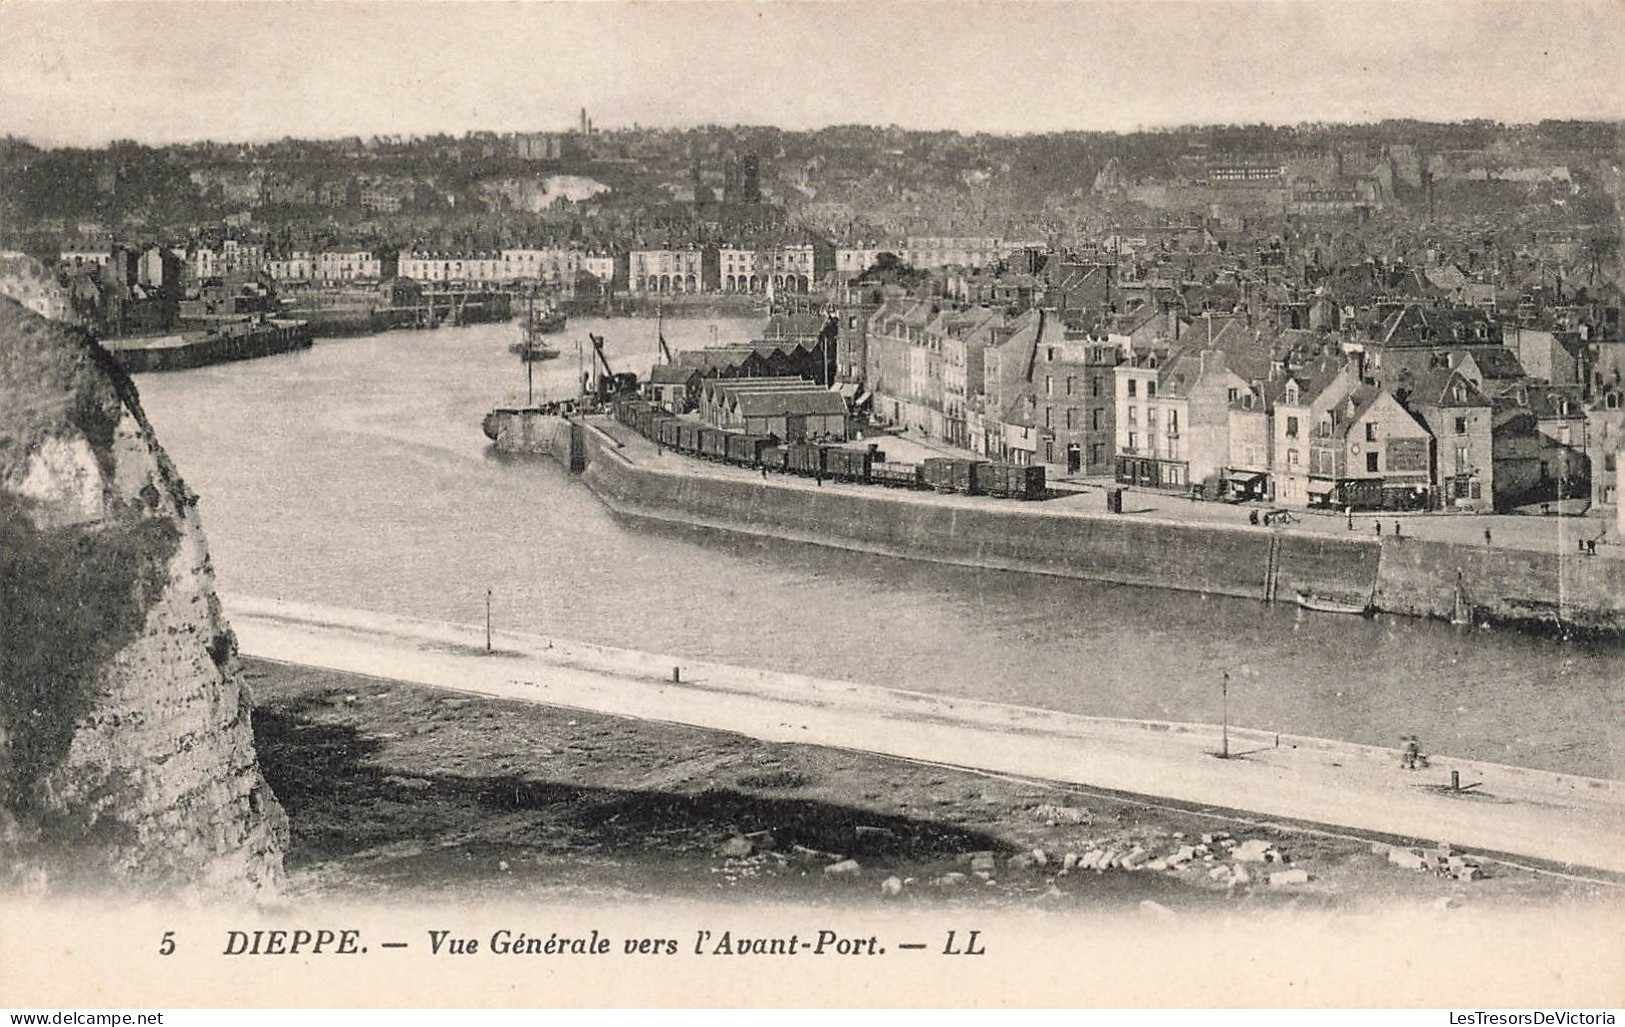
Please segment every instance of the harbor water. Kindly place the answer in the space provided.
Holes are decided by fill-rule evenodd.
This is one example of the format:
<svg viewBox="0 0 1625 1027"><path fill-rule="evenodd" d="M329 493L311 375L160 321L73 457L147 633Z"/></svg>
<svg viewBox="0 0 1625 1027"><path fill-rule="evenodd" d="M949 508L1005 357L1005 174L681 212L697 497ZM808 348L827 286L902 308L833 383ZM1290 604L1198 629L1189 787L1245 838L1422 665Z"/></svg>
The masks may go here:
<svg viewBox="0 0 1625 1027"><path fill-rule="evenodd" d="M483 621L488 587L497 627L744 665L1096 715L1215 722L1221 718L1220 681L1228 672L1230 721L1253 728L1392 746L1416 733L1428 751L1596 776L1625 777L1625 645L1577 642L1391 617L1370 620L1251 601L903 561L837 550L622 522L551 460L499 458L480 429L481 416L493 405L525 401L525 368L508 350L519 329L511 323L317 341L309 350L228 365L136 377L144 405L161 441L197 493L222 590L472 623ZM536 399L565 398L590 358L587 332L603 335L614 368L646 374L656 355L656 321L572 319L566 332L548 339L563 355L533 366ZM750 339L760 320L666 320L665 339L676 350Z"/></svg>

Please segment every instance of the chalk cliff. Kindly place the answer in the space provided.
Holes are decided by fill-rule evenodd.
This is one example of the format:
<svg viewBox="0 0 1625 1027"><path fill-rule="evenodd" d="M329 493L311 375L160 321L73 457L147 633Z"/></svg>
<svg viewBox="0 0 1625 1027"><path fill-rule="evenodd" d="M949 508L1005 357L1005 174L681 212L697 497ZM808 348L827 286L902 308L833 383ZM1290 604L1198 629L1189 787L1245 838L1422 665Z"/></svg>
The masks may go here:
<svg viewBox="0 0 1625 1027"><path fill-rule="evenodd" d="M287 821L258 767L234 636L221 613L195 499L156 440L131 380L82 330L46 318L0 293L0 888L58 891L108 887L246 897L274 892L281 880Z"/></svg>

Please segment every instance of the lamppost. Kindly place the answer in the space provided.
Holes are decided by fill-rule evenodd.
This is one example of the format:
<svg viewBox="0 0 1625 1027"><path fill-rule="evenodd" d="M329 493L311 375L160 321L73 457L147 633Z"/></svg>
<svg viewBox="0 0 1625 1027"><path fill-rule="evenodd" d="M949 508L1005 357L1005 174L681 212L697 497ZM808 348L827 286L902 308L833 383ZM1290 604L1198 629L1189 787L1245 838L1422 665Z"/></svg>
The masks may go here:
<svg viewBox="0 0 1625 1027"><path fill-rule="evenodd" d="M1222 745L1220 758L1225 759L1230 757L1228 741L1228 687L1231 677L1227 671L1223 673L1221 690L1222 700Z"/></svg>
<svg viewBox="0 0 1625 1027"><path fill-rule="evenodd" d="M486 594L486 650L489 654L492 650L492 589L488 587Z"/></svg>

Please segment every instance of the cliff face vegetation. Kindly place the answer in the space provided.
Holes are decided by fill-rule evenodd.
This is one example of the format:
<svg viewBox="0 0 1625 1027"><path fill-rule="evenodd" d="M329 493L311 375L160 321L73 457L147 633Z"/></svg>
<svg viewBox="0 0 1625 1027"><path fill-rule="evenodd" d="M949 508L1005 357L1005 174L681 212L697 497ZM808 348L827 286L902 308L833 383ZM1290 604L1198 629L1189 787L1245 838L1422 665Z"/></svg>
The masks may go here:
<svg viewBox="0 0 1625 1027"><path fill-rule="evenodd" d="M79 330L44 318L0 294L0 888L59 891L108 886L250 896L276 889L281 879L287 820L259 771L233 636L220 611L195 500L154 438L131 381L106 353Z"/></svg>

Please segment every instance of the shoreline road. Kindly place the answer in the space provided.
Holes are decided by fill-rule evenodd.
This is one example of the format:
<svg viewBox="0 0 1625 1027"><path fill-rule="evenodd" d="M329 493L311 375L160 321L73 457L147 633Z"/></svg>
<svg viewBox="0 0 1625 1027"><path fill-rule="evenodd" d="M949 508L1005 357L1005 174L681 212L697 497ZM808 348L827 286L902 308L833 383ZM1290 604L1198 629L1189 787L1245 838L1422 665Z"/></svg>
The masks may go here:
<svg viewBox="0 0 1625 1027"><path fill-rule="evenodd" d="M1231 759L1219 759L1219 726L1105 719L709 663L498 631L488 653L484 628L236 595L222 597L243 653L258 658L362 674L487 696L723 730L763 740L838 747L1206 805L1567 865L1625 874L1625 783L1438 756L1425 771L1402 772L1398 750L1230 728ZM1458 772L1464 791L1450 792L1451 771Z"/></svg>

